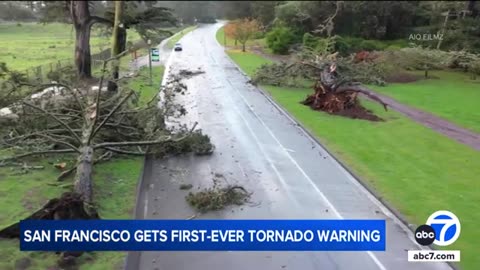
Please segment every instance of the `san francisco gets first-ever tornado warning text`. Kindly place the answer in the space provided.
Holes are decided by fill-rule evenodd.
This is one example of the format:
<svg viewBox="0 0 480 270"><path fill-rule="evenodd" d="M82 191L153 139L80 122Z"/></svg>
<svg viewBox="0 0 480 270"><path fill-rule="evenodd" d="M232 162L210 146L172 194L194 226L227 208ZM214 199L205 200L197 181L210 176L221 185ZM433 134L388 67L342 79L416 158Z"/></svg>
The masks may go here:
<svg viewBox="0 0 480 270"><path fill-rule="evenodd" d="M229 243L248 242L252 243L275 242L373 242L381 242L381 233L377 230L137 230L133 232L126 230L93 230L25 230L23 236L24 242L127 242L133 239L136 242L208 242L215 243L222 242Z"/></svg>

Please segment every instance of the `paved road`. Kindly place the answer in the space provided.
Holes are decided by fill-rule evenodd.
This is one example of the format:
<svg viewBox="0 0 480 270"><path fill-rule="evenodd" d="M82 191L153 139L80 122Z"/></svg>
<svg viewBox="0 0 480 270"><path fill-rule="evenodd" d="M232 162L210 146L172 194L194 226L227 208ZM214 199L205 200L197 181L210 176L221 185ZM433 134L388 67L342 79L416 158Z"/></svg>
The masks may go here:
<svg viewBox="0 0 480 270"><path fill-rule="evenodd" d="M407 263L407 249L418 249L404 225L372 196L320 146L304 133L300 128L268 101L238 70L215 39L215 32L221 25L211 25L201 25L181 40L185 51L173 54L170 61L172 73L181 69L195 70L201 68L206 73L187 80L188 93L179 100L185 103L188 111L183 123L199 122L202 130L210 135L217 148L212 156L175 158L164 161L156 160L147 160L144 179L137 205L137 218L154 219L185 219L195 214L187 205L184 198L187 192L179 190L180 183L192 183L194 188L211 186L214 173L222 174L230 184L239 183L252 192L252 204L203 215L201 219L323 219L351 218L356 219L387 219L387 252L152 252L130 253L127 262L127 269L164 270L235 269L297 269L302 270L323 269L450 269L447 264Z"/></svg>

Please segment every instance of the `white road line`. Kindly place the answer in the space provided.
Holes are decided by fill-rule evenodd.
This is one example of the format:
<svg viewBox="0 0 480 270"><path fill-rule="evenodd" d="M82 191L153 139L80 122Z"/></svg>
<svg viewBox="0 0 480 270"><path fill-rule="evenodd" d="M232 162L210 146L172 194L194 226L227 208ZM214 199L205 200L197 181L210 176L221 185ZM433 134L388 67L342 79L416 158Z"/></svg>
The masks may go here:
<svg viewBox="0 0 480 270"><path fill-rule="evenodd" d="M242 99L247 106L250 111L255 115L262 125L285 153L290 160L304 176L310 183L315 190L321 197L328 206L339 219L345 219L338 211L325 195L318 187L314 182L301 167L290 154L289 152L281 143L271 130L253 109L244 96L240 92L236 87L234 87L232 83L227 79L227 80L231 86L237 93ZM385 266L379 261L375 254L374 255L371 251L367 251L367 253L375 263L381 270L386 270ZM246 123L246 120L241 113L240 115ZM251 132L253 132L250 128L247 123L247 126ZM258 141L257 143L260 145ZM257 141L259 140L256 138Z"/></svg>
<svg viewBox="0 0 480 270"><path fill-rule="evenodd" d="M237 115L239 115L242 120L245 124L249 132L252 136L255 142L258 146L262 154L268 162L268 163L273 170L283 186L288 187L288 185L275 165L266 152L261 143L259 139L256 135L252 128L241 112L239 111L238 107L234 101L233 101L229 95L227 95L232 102L234 110L236 111ZM300 206L298 202L292 195L288 188L285 188L284 189L288 197L294 202L296 206Z"/></svg>

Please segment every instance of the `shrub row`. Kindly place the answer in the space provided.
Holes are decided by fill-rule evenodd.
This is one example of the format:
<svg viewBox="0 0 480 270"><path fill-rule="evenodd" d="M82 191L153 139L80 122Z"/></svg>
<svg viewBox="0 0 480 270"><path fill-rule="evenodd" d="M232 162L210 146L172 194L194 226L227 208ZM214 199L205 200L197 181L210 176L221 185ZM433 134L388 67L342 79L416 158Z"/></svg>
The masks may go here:
<svg viewBox="0 0 480 270"><path fill-rule="evenodd" d="M296 43L302 43L302 45L310 49L315 50L322 51L327 45L326 39L314 36L309 33L300 34L291 28L286 26L277 26L266 34L266 39L267 45L275 54L287 54L291 46ZM398 40L390 40L386 41L378 40L366 40L361 38L336 36L335 41L334 49L343 55L347 55L353 53L361 51L371 51L394 50L398 50L409 46L408 40L404 39Z"/></svg>
<svg viewBox="0 0 480 270"><path fill-rule="evenodd" d="M373 51L394 50L398 50L402 48L408 47L408 40L391 40L387 41L377 40L366 40L361 38L353 37L346 37L336 36L334 40L335 40L334 49L343 55L347 55L353 53L361 51ZM319 37L314 36L309 33L305 33L303 37L303 45L311 49L317 50L321 50L325 47L326 43L326 39Z"/></svg>

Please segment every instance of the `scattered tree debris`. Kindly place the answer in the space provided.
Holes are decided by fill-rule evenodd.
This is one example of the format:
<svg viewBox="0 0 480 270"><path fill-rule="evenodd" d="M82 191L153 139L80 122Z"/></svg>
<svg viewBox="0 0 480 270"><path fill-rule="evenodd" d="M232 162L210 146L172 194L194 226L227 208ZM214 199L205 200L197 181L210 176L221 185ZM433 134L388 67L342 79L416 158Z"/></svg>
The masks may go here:
<svg viewBox="0 0 480 270"><path fill-rule="evenodd" d="M195 71L193 71L181 69L178 73L178 75L184 78L190 78L197 75L202 74L206 73L205 72L201 70Z"/></svg>
<svg viewBox="0 0 480 270"><path fill-rule="evenodd" d="M212 211L221 210L228 206L233 205L242 205L248 202L251 194L246 189L241 186L235 185L229 185L224 187L220 187L218 179L213 180L214 185L210 188L206 188L197 192L190 192L186 197L186 201L196 210L201 213Z"/></svg>
<svg viewBox="0 0 480 270"><path fill-rule="evenodd" d="M67 164L68 163L63 162L62 163L58 163L54 164L54 167L60 170L64 170L66 168Z"/></svg>
<svg viewBox="0 0 480 270"><path fill-rule="evenodd" d="M93 201L93 166L99 162L110 160L115 155L130 155L143 156L147 154L166 156L171 151L177 154L191 151L200 154L211 153L214 148L208 136L202 134L200 130L194 132L196 122L191 128L183 127L174 133L166 128L164 117L174 115L176 107L171 105L168 99L165 108L160 108L157 104L157 95L148 102L139 104L138 93L123 84L118 84L117 91L106 91L104 84L107 80L107 62L115 60L128 52L128 50L103 62L103 72L99 80L83 80L54 82L46 85L29 85L36 90L56 87L51 94L42 98L33 98L29 95L8 105L12 112L20 117L15 121L0 125L0 149L9 149L12 156L0 157L0 164L17 163L27 158L49 155L62 155L62 159L53 166L62 170L58 180L64 180L70 175L74 175L73 191L51 200L41 209L25 219L86 219L99 218ZM18 237L18 222L0 231L0 237ZM77 164L67 170L63 155L76 154ZM163 87L162 92L171 93L177 84Z"/></svg>
<svg viewBox="0 0 480 270"><path fill-rule="evenodd" d="M194 186L191 184L181 184L179 188L181 190L189 190Z"/></svg>

